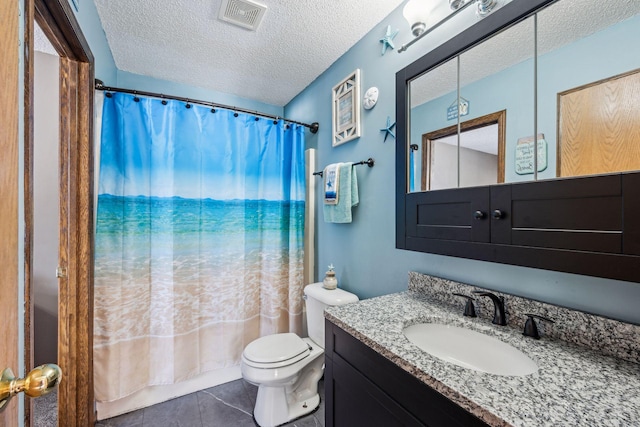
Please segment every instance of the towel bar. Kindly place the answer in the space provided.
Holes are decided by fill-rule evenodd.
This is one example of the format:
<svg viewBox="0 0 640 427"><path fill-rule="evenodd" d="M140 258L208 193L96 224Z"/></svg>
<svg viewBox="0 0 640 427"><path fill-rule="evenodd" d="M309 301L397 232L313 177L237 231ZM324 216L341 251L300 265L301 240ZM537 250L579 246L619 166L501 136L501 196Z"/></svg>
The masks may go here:
<svg viewBox="0 0 640 427"><path fill-rule="evenodd" d="M352 166L363 165L368 165L369 167L373 167L375 163L374 159L370 158L366 160L365 160L355 163L352 164ZM322 177L323 175L323 171L316 171L318 172L315 172L312 174L318 176Z"/></svg>

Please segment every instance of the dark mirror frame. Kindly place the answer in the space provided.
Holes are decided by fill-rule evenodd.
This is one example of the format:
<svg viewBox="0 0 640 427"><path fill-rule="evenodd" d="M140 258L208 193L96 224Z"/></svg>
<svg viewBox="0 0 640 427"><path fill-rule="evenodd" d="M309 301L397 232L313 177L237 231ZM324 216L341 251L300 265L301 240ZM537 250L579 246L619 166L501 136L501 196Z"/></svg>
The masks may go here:
<svg viewBox="0 0 640 427"><path fill-rule="evenodd" d="M560 179L413 193L408 192L408 169L410 100L409 87L412 80L478 44L495 34L533 15L544 7L561 0L528 0L511 2L396 73L396 120L398 124L396 151L396 248L401 249L606 278L640 283L640 196L634 188L640 188L640 172L621 173L609 175ZM583 194L593 211L588 211L592 218L611 217L620 223L620 235L615 242L610 242L606 225L599 229L604 231L596 237L597 242L584 242L584 236L561 232L556 234L558 245L545 247L549 230L541 229L539 235L522 237L511 223L522 222L523 215L515 210L503 216L492 216L497 210L493 203L513 208L521 200L529 201L539 197L545 199L539 213L551 218L556 213L567 218L581 217L577 204L565 209L567 200L577 194ZM421 224L421 215L433 217L434 223L451 220L451 227L434 227L430 230L416 231ZM470 200L469 206L462 213L465 219L455 219L456 214L446 209L436 212L448 203L458 206ZM615 198L614 212L610 215L607 196ZM475 212L476 220L470 219Z"/></svg>

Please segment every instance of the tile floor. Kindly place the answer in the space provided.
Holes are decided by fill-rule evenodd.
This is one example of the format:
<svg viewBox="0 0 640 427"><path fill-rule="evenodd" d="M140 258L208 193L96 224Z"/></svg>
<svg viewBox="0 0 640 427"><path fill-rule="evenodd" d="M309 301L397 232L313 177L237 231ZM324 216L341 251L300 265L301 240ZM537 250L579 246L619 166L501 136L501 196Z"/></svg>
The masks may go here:
<svg viewBox="0 0 640 427"><path fill-rule="evenodd" d="M222 427L256 427L252 414L258 387L256 387L241 379L184 396L156 405L96 423L96 427ZM288 427L324 427L324 383L320 380L319 387L321 402L319 409L313 413L287 424Z"/></svg>
<svg viewBox="0 0 640 427"><path fill-rule="evenodd" d="M57 427L57 389L46 395L40 397L33 400L34 406L33 421L34 427Z"/></svg>

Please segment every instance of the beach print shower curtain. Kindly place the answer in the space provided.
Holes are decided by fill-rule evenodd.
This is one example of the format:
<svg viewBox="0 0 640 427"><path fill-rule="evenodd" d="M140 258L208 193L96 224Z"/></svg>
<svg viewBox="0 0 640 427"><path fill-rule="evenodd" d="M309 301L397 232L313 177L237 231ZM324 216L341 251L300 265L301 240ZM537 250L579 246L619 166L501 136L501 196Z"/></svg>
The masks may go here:
<svg viewBox="0 0 640 427"><path fill-rule="evenodd" d="M245 345L262 335L280 332L301 332L302 320L304 200L304 127L204 106L119 93L104 98L100 158L95 260L94 363L96 400L105 402L119 399L150 385L171 384L204 372L237 365Z"/></svg>

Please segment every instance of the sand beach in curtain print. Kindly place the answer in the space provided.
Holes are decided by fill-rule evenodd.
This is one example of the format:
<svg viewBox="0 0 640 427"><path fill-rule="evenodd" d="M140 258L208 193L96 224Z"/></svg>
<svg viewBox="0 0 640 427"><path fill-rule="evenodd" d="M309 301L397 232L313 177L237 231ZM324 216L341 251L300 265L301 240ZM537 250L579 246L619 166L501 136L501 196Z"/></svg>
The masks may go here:
<svg viewBox="0 0 640 427"><path fill-rule="evenodd" d="M214 323L244 321L261 313L265 316L277 316L282 310L281 301L287 301L290 292L299 293L302 289L302 269L304 218L304 201L265 201L243 200L221 201L206 199L123 197L103 194L99 196L96 236L95 283L96 312L94 329L96 347L146 335L169 336L188 333ZM288 283L292 275L299 287L291 290L279 284ZM287 311L299 313L302 308L300 298L293 298L297 303ZM257 297L260 287L274 298ZM151 311L139 309L151 304ZM103 307L117 307L108 311ZM289 263L295 258L301 261Z"/></svg>

